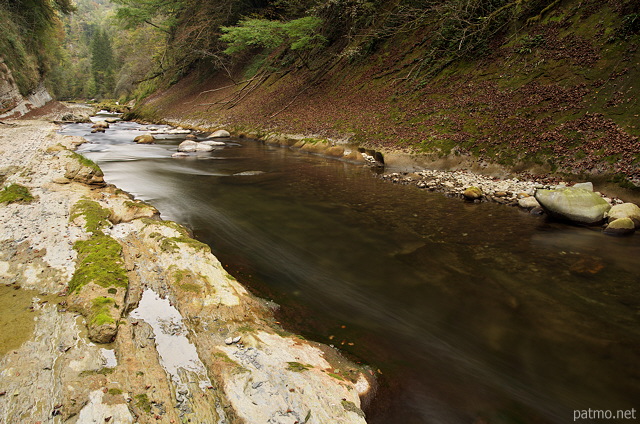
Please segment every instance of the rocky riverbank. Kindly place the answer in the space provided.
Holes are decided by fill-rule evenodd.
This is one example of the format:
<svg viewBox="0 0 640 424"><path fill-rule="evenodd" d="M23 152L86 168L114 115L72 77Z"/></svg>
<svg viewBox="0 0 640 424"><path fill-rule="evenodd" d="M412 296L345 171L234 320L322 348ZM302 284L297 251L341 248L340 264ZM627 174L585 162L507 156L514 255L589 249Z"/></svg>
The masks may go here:
<svg viewBox="0 0 640 424"><path fill-rule="evenodd" d="M20 317L2 315L3 332L12 332L19 320L36 321L31 334L23 335L25 341L0 350L0 422L98 422L315 423L365 423L360 400L370 389L369 373L343 359L333 348L307 341L283 331L273 317L274 305L254 297L222 268L207 246L192 239L185 227L158 219L155 209L104 183L100 169L72 151L83 139L58 136L55 125L40 120L0 123L0 169L2 189L0 196L0 283L14 290L2 291L1 305L14 303L12 293L32 293L32 300Z"/></svg>
<svg viewBox="0 0 640 424"><path fill-rule="evenodd" d="M521 208L537 215L548 215L555 219L581 225L602 225L605 235L631 235L640 227L640 208L634 203L626 202L617 196L594 191L593 182L576 183L563 181L556 176L549 175L533 176L527 172L521 178L510 176L511 172L495 164L486 170L488 164L479 167L475 160L455 160L450 163L452 170L432 169L442 167L442 160L432 161L433 168L422 168L409 154L391 153L393 169L414 169L410 172L385 172L385 157L381 152L350 145L347 140L337 140L310 137L299 134L285 134L274 132L239 131L233 135L239 138L252 138L267 144L369 166L376 169L382 179L399 184L411 184L420 188L477 203L489 201ZM210 139L198 143L192 134L179 147L175 157L186 156L185 152L210 151L217 138L232 136L228 131L219 129L209 135ZM180 130L187 127L201 133L212 132L211 128L205 129L190 121L177 121L169 122ZM485 175L492 170L503 177ZM485 173L477 172L476 168L484 169ZM419 162L429 162L427 156Z"/></svg>
<svg viewBox="0 0 640 424"><path fill-rule="evenodd" d="M489 201L522 208L538 215L547 214L554 218L574 223L591 225L602 224L605 233L613 235L624 235L633 234L640 225L640 208L636 205L625 201L617 197L595 192L591 182L579 183L570 183L549 177L542 177L530 180L521 180L517 178L502 179L495 177L490 177L467 171L422 170L422 171L398 173L399 172L381 174L382 179L399 184L411 184L425 190L441 192L448 196L458 198L477 203Z"/></svg>

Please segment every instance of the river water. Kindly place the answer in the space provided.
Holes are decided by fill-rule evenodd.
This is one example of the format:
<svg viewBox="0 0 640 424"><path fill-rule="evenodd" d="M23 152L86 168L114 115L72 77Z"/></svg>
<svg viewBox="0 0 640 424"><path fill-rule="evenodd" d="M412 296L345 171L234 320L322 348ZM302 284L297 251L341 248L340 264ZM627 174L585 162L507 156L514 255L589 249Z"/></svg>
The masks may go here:
<svg viewBox="0 0 640 424"><path fill-rule="evenodd" d="M367 168L243 139L187 158L172 158L180 136L166 136L154 145L135 145L138 124L119 122L102 134L91 134L88 123L63 127L63 134L82 135L90 141L78 151L99 164L107 181L158 207L163 217L190 227L198 239L207 243L228 270L255 293L280 304L279 318L286 328L337 348L355 360L371 365L380 382L377 394L366 408L369 423L388 424L568 423L573 421L575 410L595 409L612 410L640 408L640 236L614 239L595 229L556 224L514 208L493 204L470 204L408 186L398 186L380 180Z"/></svg>

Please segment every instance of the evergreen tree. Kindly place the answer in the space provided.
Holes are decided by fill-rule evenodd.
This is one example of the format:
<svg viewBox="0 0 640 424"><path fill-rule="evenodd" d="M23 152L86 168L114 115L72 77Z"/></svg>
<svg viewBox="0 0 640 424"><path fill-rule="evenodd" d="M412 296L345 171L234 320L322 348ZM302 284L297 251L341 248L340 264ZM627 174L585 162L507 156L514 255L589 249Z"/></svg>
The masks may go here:
<svg viewBox="0 0 640 424"><path fill-rule="evenodd" d="M102 97L110 96L114 88L114 78L115 62L110 37L104 30L98 29L94 34L91 43L91 59L92 75L95 82L95 96Z"/></svg>

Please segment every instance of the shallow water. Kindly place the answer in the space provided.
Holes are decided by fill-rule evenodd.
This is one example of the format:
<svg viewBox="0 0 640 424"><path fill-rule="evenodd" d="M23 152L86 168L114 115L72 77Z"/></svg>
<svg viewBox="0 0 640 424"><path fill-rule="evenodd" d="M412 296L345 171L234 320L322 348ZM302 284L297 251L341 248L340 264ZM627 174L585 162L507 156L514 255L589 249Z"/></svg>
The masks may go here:
<svg viewBox="0 0 640 424"><path fill-rule="evenodd" d="M367 409L369 423L565 423L573 421L573 409L640 409L640 285L637 259L640 254L640 236L621 238L605 237L599 230L555 224L515 209L495 204L469 204L437 194L381 181L366 168L245 140L187 158L171 158L180 137L167 137L155 145L134 145L137 124L117 122L104 134L89 134L89 125L67 126L62 133L86 136L93 144L83 145L79 151L100 164L107 181L158 207L164 217L192 227L197 238L209 244L227 269L255 292L282 305L279 318L291 330L336 347L356 359L371 365L380 378L379 393ZM249 171L264 171L256 175L235 175Z"/></svg>

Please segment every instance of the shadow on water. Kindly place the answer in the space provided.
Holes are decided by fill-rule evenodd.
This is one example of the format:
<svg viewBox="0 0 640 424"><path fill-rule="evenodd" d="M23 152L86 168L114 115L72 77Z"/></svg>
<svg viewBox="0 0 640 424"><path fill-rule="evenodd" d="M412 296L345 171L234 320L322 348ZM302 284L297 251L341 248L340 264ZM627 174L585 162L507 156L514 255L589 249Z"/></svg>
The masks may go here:
<svg viewBox="0 0 640 424"><path fill-rule="evenodd" d="M381 383L379 394L367 409L369 423L565 423L573 420L573 409L627 409L640 407L640 284L636 262L640 254L640 237L610 238L593 229L554 224L512 208L493 204L469 204L409 187L391 185L376 178L365 168L244 140L210 152L187 158L171 158L179 138L149 146L134 145L136 124L117 123L106 133L87 137L94 143L81 146L81 152L101 165L107 181L158 207L163 217L188 225L199 239L208 243L229 271L263 297L273 299L280 304L279 318L292 330L335 347L375 368ZM85 135L89 130L76 124L65 128L63 133Z"/></svg>

